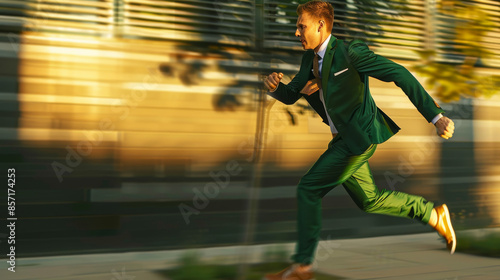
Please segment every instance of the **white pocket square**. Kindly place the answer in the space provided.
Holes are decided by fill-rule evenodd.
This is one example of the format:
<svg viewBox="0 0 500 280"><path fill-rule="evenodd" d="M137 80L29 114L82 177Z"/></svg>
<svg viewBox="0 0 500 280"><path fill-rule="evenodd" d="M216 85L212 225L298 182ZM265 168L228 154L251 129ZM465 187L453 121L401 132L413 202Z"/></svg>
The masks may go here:
<svg viewBox="0 0 500 280"><path fill-rule="evenodd" d="M337 76L347 71L349 69L347 68L338 72L334 73L334 76Z"/></svg>

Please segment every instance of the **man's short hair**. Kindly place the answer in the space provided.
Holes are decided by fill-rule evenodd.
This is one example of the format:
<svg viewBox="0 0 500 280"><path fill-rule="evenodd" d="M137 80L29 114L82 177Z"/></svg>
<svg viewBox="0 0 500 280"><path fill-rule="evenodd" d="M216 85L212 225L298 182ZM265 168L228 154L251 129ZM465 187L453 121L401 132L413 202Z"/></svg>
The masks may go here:
<svg viewBox="0 0 500 280"><path fill-rule="evenodd" d="M303 13L307 13L311 16L316 18L325 20L326 26L331 32L333 25L334 15L334 11L333 6L329 3L324 1L318 0L313 0L304 4L300 4L297 9L298 16L302 15Z"/></svg>

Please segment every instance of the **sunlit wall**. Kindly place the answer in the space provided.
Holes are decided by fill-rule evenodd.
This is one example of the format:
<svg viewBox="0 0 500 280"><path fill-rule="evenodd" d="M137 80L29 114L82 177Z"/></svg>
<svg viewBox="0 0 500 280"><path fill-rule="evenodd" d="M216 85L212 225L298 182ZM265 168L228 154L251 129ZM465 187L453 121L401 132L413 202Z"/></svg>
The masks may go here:
<svg viewBox="0 0 500 280"><path fill-rule="evenodd" d="M265 96L262 86L262 76L277 70L285 73L284 81L290 81L298 70L301 53L299 42L293 36L296 4L285 5L274 1L65 1L0 1L2 34L1 53L3 65L1 95L5 102L2 108L1 147L2 167L16 168L19 178L18 217L23 220L18 231L26 254L59 254L74 252L179 248L242 243L252 220L257 223L250 242L261 243L292 241L295 236L295 184L326 148L331 137L329 130L303 99L292 106L286 106ZM458 229L500 226L499 96L466 98L441 105L456 123L456 135L449 141L441 140L400 89L393 84L371 79L371 89L378 106L403 128L400 133L379 147L370 164L379 187L422 195L431 200L449 205ZM373 50L407 67L425 86L429 79L411 68L423 61L418 52L431 48L437 51L438 61L459 65L460 55L451 46L461 45L450 38L452 31L428 23L449 20L439 11L439 1L413 1L397 15L382 15L374 26L351 20L358 8L344 5L333 34L347 40L357 37L365 39ZM421 232L429 230L412 221L362 213L339 187L324 199L324 235L340 238ZM500 50L498 19L500 5L493 1L476 1L494 19L483 45L492 52ZM475 66L479 74L500 76L498 51ZM259 188L255 220L248 219L250 190ZM41 241L58 238L58 248ZM338 6L344 1L332 1Z"/></svg>

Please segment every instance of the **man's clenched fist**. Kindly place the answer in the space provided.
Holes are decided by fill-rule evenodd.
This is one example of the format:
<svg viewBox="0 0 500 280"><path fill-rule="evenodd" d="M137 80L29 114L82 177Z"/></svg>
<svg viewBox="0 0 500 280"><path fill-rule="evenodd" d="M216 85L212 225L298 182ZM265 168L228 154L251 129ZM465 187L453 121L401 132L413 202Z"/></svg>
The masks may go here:
<svg viewBox="0 0 500 280"><path fill-rule="evenodd" d="M454 132L454 122L450 119L444 116L443 115L435 124L436 130L438 135L444 139L448 139L452 137Z"/></svg>
<svg viewBox="0 0 500 280"><path fill-rule="evenodd" d="M274 72L271 74L265 79L264 84L269 91L274 91L283 77L283 73L280 72L279 74L275 72Z"/></svg>
<svg viewBox="0 0 500 280"><path fill-rule="evenodd" d="M308 95L310 95L319 90L318 82L317 79L311 79L313 80L309 80L301 91L300 93Z"/></svg>

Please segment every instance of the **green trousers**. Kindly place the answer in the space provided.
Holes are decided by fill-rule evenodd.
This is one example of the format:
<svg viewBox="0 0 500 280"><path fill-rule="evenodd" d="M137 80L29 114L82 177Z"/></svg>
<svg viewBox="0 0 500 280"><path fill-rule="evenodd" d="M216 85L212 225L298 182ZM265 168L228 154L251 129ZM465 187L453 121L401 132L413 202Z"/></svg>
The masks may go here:
<svg viewBox="0 0 500 280"><path fill-rule="evenodd" d="M327 149L305 175L301 179L297 188L298 210L298 220L297 224L298 238L296 253L292 258L295 263L312 264L321 229L321 220L322 216L321 199L336 186L341 184L359 208L366 212L397 216L416 219L426 224L429 220L434 204L421 197L400 192L378 189L374 182L368 162L369 158L374 154L377 145L373 144L363 153L359 155L352 154L341 137L337 135L329 144Z"/></svg>

